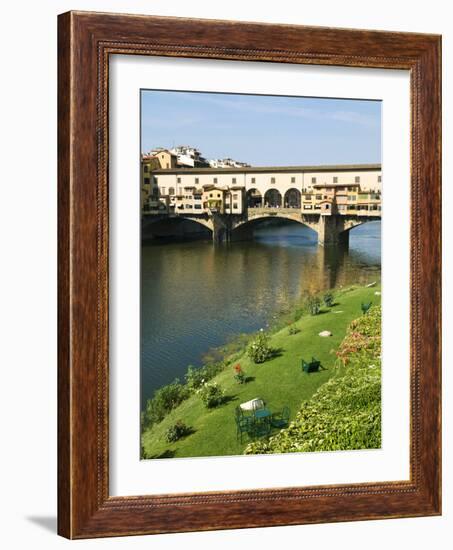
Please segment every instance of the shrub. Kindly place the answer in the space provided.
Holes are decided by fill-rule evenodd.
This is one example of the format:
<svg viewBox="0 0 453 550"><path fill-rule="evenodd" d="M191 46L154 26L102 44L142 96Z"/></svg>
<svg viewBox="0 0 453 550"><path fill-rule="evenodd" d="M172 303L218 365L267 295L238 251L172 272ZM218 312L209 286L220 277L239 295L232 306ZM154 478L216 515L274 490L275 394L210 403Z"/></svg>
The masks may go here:
<svg viewBox="0 0 453 550"><path fill-rule="evenodd" d="M174 442L189 434L190 433L190 429L182 420L178 420L177 422L168 428L165 434L165 438L167 442Z"/></svg>
<svg viewBox="0 0 453 550"><path fill-rule="evenodd" d="M214 382L210 383L206 382L197 391L202 401L207 408L211 408L215 407L219 405L224 401L225 397L224 391L218 384Z"/></svg>
<svg viewBox="0 0 453 550"><path fill-rule="evenodd" d="M191 391L198 389L204 383L205 379L204 371L202 366L198 368L191 365L189 365L187 371L185 375L186 384Z"/></svg>
<svg viewBox="0 0 453 550"><path fill-rule="evenodd" d="M294 335L299 333L300 331L300 329L299 328L295 326L291 326L288 331L289 335Z"/></svg>
<svg viewBox="0 0 453 550"><path fill-rule="evenodd" d="M334 296L331 292L327 292L323 297L325 305L328 307L332 307L334 300Z"/></svg>
<svg viewBox="0 0 453 550"><path fill-rule="evenodd" d="M321 302L319 298L315 296L310 296L307 300L307 306L308 310L311 315L315 315L319 314L321 306Z"/></svg>
<svg viewBox="0 0 453 550"><path fill-rule="evenodd" d="M200 388L203 384L211 379L215 376L225 368L225 363L222 361L211 364L205 365L201 367L195 367L191 365L188 368L185 378L188 389L193 392Z"/></svg>
<svg viewBox="0 0 453 550"><path fill-rule="evenodd" d="M290 425L268 440L250 443L245 450L245 454L257 454L365 449L375 449L381 447L381 369L380 365L381 345L381 307L373 307L368 314L352 322L348 328L348 332L336 354L344 366L341 371L318 389L310 400L303 403L297 417Z"/></svg>
<svg viewBox="0 0 453 550"><path fill-rule="evenodd" d="M254 363L262 363L271 357L272 353L272 349L269 345L268 340L268 336L261 330L253 341L249 345L247 349L247 355L251 358Z"/></svg>
<svg viewBox="0 0 453 550"><path fill-rule="evenodd" d="M144 424L149 427L156 423L160 422L167 414L189 396L188 388L184 385L180 384L178 379L175 379L172 383L162 387L155 391L153 398L148 400L144 415Z"/></svg>

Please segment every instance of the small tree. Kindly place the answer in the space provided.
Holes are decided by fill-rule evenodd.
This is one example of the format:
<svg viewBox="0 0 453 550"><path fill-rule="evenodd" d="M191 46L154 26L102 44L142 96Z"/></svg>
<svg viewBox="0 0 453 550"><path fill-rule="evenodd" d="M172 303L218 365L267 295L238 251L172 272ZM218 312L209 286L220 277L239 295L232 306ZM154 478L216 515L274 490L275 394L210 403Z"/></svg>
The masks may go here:
<svg viewBox="0 0 453 550"><path fill-rule="evenodd" d="M272 349L269 345L268 340L268 336L261 330L258 334L256 338L250 343L247 349L247 355L251 358L254 363L262 363L271 357L272 353Z"/></svg>
<svg viewBox="0 0 453 550"><path fill-rule="evenodd" d="M245 383L246 379L246 377L244 372L242 369L240 364L236 364L233 368L235 373L234 376L235 380L240 384L241 384Z"/></svg>
<svg viewBox="0 0 453 550"><path fill-rule="evenodd" d="M332 293L331 292L327 292L324 296L324 302L327 307L332 307L334 299L334 297Z"/></svg>
<svg viewBox="0 0 453 550"><path fill-rule="evenodd" d="M319 314L321 307L321 303L320 299L316 296L310 296L307 301L307 307L311 315L315 315Z"/></svg>

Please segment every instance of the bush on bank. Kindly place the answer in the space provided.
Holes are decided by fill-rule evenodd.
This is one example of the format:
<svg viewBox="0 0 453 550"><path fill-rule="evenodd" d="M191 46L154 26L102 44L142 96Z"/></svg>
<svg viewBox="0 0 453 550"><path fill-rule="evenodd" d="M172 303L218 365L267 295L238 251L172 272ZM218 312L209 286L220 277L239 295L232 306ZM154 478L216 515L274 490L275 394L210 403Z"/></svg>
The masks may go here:
<svg viewBox="0 0 453 550"><path fill-rule="evenodd" d="M160 422L167 414L189 396L189 391L186 385L181 384L177 378L172 383L162 387L155 391L153 398L148 400L143 416L143 424L147 426L151 426L156 423Z"/></svg>
<svg viewBox="0 0 453 550"><path fill-rule="evenodd" d="M339 370L337 374L317 390L311 399L303 403L297 417L289 426L267 440L250 443L245 450L245 454L257 454L326 451L381 448L381 309L379 305L369 309L368 314L352 322L342 343L336 353Z"/></svg>

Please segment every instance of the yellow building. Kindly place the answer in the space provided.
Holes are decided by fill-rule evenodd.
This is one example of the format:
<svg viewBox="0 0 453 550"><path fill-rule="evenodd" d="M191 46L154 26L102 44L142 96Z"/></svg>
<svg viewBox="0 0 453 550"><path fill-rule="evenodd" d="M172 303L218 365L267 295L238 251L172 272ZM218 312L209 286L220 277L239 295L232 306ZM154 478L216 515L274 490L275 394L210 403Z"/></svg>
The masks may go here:
<svg viewBox="0 0 453 550"><path fill-rule="evenodd" d="M152 195L157 199L159 194L157 187L154 183L152 176L153 171L157 170L161 168L160 163L158 159L154 157L143 157L141 164L141 205L142 211L147 209L148 202ZM154 193L152 193L152 187L156 187Z"/></svg>
<svg viewBox="0 0 453 550"><path fill-rule="evenodd" d="M216 186L212 185L213 186L204 186L203 194L202 197L203 209L207 211L223 214L225 213L225 196L226 190Z"/></svg>

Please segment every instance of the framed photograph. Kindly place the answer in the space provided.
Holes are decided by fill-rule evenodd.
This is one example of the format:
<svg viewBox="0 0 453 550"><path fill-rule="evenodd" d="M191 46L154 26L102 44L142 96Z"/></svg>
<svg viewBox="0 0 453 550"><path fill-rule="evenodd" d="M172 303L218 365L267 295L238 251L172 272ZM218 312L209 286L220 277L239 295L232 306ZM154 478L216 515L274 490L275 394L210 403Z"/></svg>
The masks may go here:
<svg viewBox="0 0 453 550"><path fill-rule="evenodd" d="M440 37L434 35L80 12L59 15L59 192L59 501L58 530L67 539L436 515L441 513L440 229L441 225Z"/></svg>

